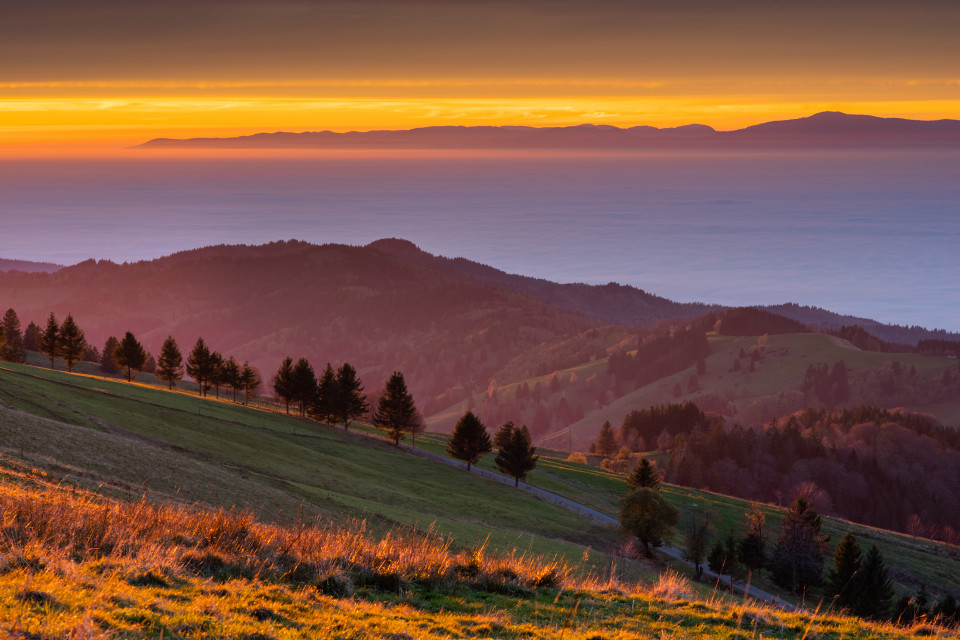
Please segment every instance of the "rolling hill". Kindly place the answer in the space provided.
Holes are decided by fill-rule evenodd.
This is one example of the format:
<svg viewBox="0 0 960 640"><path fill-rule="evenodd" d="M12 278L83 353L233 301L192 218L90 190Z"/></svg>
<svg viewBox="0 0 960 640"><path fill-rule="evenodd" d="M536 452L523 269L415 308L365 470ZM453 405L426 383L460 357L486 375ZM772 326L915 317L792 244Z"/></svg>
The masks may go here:
<svg viewBox="0 0 960 640"><path fill-rule="evenodd" d="M631 629L710 637L739 629L746 614L749 627L777 629L781 637L808 637L813 627L824 637L910 637L911 630L865 623L831 614L790 614L732 602L676 577L637 585L634 578L651 574L618 558L624 572L611 581L608 551L618 546L618 535L533 498L342 430L248 407L98 378L15 365L0 367L0 422L3 428L0 495L5 510L19 508L19 522L57 532L36 542L28 527L7 529L6 543L15 554L0 576L0 610L32 613L3 617L27 633L65 629L68 623L91 629L171 635L209 634L248 638L269 628L316 635L363 624L401 631L427 618L460 629L492 624L479 610L492 605L512 611L484 634L499 637L516 628L559 630L531 610L540 596L543 617L566 616L563 628L589 638L607 632L620 616L629 615ZM933 596L952 586L958 560L947 546L827 519L825 527L835 541L843 530L880 545L901 591L912 592L923 583ZM548 461L531 475L530 481L615 514L624 479L579 464ZM688 510L710 507L720 514L719 532L736 531L748 503L713 494L667 486L668 500ZM322 548L335 550L348 539L352 555L318 555L309 545L323 535ZM105 562L112 568L91 587L88 580ZM780 511L767 505L770 531L777 526ZM57 544L75 549L69 559L58 555ZM439 573L418 562L429 557L433 566L451 566ZM111 524L98 530L93 525L107 513ZM254 517L217 507L250 509ZM211 596L224 608L211 612ZM915 633L938 633L930 624ZM474 561L475 569L454 570Z"/></svg>

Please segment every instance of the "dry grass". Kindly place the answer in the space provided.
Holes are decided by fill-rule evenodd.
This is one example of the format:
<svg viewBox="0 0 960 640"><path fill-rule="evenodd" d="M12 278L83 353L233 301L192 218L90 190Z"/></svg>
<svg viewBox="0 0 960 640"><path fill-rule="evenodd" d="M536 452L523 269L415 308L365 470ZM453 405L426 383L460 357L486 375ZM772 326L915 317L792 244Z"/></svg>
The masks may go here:
<svg viewBox="0 0 960 640"><path fill-rule="evenodd" d="M0 482L0 636L36 640L59 638L235 638L245 640L291 638L458 638L484 637L613 640L642 637L699 638L884 638L947 637L945 630L929 625L912 630L870 624L841 616L787 613L723 598L698 601L686 581L675 573L664 573L655 585L624 584L613 578L583 577L562 563L525 554L490 553L484 544L468 551L455 551L446 537L399 528L382 535L368 531L363 520L344 525L305 521L284 527L260 522L248 513L120 501L48 484L36 473Z"/></svg>

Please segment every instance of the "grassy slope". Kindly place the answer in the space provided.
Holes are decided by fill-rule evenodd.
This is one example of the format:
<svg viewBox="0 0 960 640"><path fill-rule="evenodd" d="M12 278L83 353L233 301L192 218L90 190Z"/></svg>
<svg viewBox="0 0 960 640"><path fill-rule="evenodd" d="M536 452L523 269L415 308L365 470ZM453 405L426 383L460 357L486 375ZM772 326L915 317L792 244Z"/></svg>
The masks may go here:
<svg viewBox="0 0 960 640"><path fill-rule="evenodd" d="M697 372L695 366L632 391L605 406L590 412L581 420L572 425L574 449L585 449L592 442L605 420L618 427L630 411L668 402L681 402L712 394L731 398L740 415L748 416L755 403L774 401L783 389L798 389L809 365L825 362L831 364L842 359L851 371L868 368L877 368L895 360L902 362L908 369L912 364L920 375L956 366L957 360L912 354L887 354L844 347L843 342L821 334L791 334L768 337L768 355L755 372L744 371L730 372L731 366L741 348L747 351L757 344L757 337L729 337L710 334L711 355L706 359L706 373L698 376L701 391L686 394L688 378ZM907 406L909 410L931 413L947 424L960 423L960 400L929 405ZM561 380L568 379L574 371L582 382L593 372L606 370L605 359L584 364L558 373ZM550 440L554 446L566 446L567 437ZM678 382L685 393L676 398L672 392ZM544 385L550 376L539 378ZM566 393L578 393L574 388ZM741 360L745 367L749 360ZM515 384L504 388L512 390Z"/></svg>
<svg viewBox="0 0 960 640"><path fill-rule="evenodd" d="M69 481L88 486L106 484L108 490L133 496L148 495L216 505L240 504L269 519L294 520L300 510L334 519L365 518L384 527L397 523L429 527L453 535L458 544L469 547L488 537L497 548L530 548L538 553L579 559L587 548L614 548L619 536L566 511L510 489L397 451L390 445L283 415L109 380L6 364L0 375L2 446L9 453ZM590 561L607 565L598 553Z"/></svg>
<svg viewBox="0 0 960 640"><path fill-rule="evenodd" d="M0 413L3 449L62 477L90 486L105 483L108 490L134 497L144 492L162 499L248 505L263 517L291 520L298 512L341 520L364 516L383 528L398 523L430 527L453 536L457 544L467 548L488 537L491 548L531 550L578 561L586 546L611 549L618 537L571 514L503 487L397 452L389 445L272 413L129 384L10 365L21 372L19 376L0 369L0 399L9 409ZM956 548L827 518L824 525L834 544L850 529L864 544L878 543L900 591L911 593L923 582L934 593L954 586L960 569L960 554ZM565 461L561 453L541 449L542 459L528 481L616 517L618 497L626 490L623 478L595 468ZM709 507L719 514L718 533L738 533L750 504L735 498L666 485L666 498L681 509ZM445 451L446 436L427 434L418 439L418 446L437 452ZM779 528L780 511L767 505L768 530L773 538ZM48 421L9 410L13 405L61 422ZM602 566L607 560L594 552L587 566ZM494 469L492 456L485 457L478 466ZM157 446L159 440L180 447Z"/></svg>
<svg viewBox="0 0 960 640"><path fill-rule="evenodd" d="M225 513L107 500L57 487L29 472L19 472L0 482L0 512L5 515L0 566L0 631L7 637L41 640L56 638L227 638L265 640L280 638L387 638L392 640L475 637L598 640L645 638L891 638L948 637L948 630L924 624L908 629L872 624L833 614L784 613L716 596L697 598L682 580L668 576L650 589L609 579L582 579L559 564L525 556L504 556L476 550L456 552L444 540L395 531L384 537L350 527L299 525L283 529Z"/></svg>

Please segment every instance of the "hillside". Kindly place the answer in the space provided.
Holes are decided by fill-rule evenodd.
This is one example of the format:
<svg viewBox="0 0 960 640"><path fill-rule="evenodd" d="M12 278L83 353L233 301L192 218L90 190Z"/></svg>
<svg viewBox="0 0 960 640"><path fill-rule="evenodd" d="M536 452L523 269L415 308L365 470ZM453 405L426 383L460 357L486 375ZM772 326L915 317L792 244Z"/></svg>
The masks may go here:
<svg viewBox="0 0 960 640"><path fill-rule="evenodd" d="M498 554L480 546L466 552L453 551L444 539L397 530L380 539L359 528L308 522L285 528L259 522L243 514L180 509L146 503L122 503L64 489L22 472L8 475L0 489L0 504L5 512L16 510L18 517L6 530L2 546L8 555L0 579L0 627L9 638L84 637L215 638L435 638L468 637L582 639L642 637L713 638L777 636L783 638L916 638L949 632L926 623L907 628L865 622L832 613L789 613L713 596L704 599L691 593L682 579L668 576L647 587L609 577L579 578L564 564L535 557ZM39 538L36 531L52 532Z"/></svg>
<svg viewBox="0 0 960 640"><path fill-rule="evenodd" d="M285 242L256 247L224 246L187 251L153 261L124 264L89 261L49 274L0 273L0 300L16 309L24 328L30 320L42 326L51 310L60 318L71 312L94 345L101 347L108 336L130 330L156 355L164 338L172 334L186 350L202 335L211 348L255 364L268 378L286 355L308 357L317 368L328 362L352 362L361 372L369 390L379 387L395 368L404 371L425 413L444 407L467 390L485 388L510 363L543 346L566 341L571 352L562 357L570 364L584 357L605 356L609 347L626 338L629 333L604 331L605 340L592 344L590 354L570 339L608 323L649 326L664 318L689 317L702 312L700 305L681 305L630 287L563 285L503 273L474 263L431 256L405 241L385 240L363 247ZM519 374L531 375L544 366L559 366L530 358L522 361Z"/></svg>
<svg viewBox="0 0 960 640"><path fill-rule="evenodd" d="M804 118L764 123L733 131L717 131L708 126L695 124L663 129L647 126L621 128L609 125L582 125L562 127L496 126L438 126L401 130L356 131L340 133L330 131L261 133L231 138L154 139L140 145L142 149L279 148L367 149L695 149L829 147L835 148L892 146L899 147L928 146L939 147L960 145L960 120L923 121L823 112Z"/></svg>
<svg viewBox="0 0 960 640"><path fill-rule="evenodd" d="M442 534L455 552L483 544L499 552L523 551L555 558L583 572L609 576L612 564L623 579L655 579L656 569L634 564L624 554L621 534L512 489L405 453L379 440L264 410L103 379L14 365L0 368L0 427L4 474L26 475L68 488L93 490L128 501L141 500L180 506L241 507L263 521L294 525L317 518L344 527L363 520L368 531L381 533L398 527ZM924 583L933 595L950 588L960 563L954 547L824 518L834 544L845 530L881 546L899 592L912 593ZM615 517L626 484L622 476L564 460L566 453L541 450L542 459L527 481ZM717 527L721 534L741 532L750 503L716 494L667 485L665 497L680 510L698 510L709 504L722 518ZM418 437L418 446L442 454L446 444L442 436ZM777 530L781 510L765 506L771 535ZM779 591L768 579L753 577L760 588ZM487 456L479 466L491 470L493 460ZM692 584L690 590L701 593L702 585Z"/></svg>
<svg viewBox="0 0 960 640"><path fill-rule="evenodd" d="M51 273L64 267L61 265L43 262L34 262L22 260L8 259L0 259L0 272L14 271L18 271L26 273Z"/></svg>

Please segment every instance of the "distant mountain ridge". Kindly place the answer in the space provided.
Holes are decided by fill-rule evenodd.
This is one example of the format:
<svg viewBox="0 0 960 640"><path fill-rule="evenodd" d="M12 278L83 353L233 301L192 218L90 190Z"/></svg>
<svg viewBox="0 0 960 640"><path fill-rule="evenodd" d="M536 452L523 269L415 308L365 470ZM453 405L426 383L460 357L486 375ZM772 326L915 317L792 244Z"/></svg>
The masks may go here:
<svg viewBox="0 0 960 640"><path fill-rule="evenodd" d="M808 117L764 123L733 131L718 131L701 123L669 128L638 126L623 128L610 125L586 124L562 127L501 126L436 126L402 130L391 130L338 132L328 131L259 133L240 137L175 139L157 138L141 144L136 148L156 149L171 148L218 149L296 148L385 150L394 149L632 149L715 149L823 147L832 148L885 147L960 147L960 120L925 121L830 112L822 112Z"/></svg>

